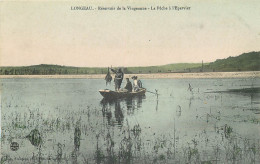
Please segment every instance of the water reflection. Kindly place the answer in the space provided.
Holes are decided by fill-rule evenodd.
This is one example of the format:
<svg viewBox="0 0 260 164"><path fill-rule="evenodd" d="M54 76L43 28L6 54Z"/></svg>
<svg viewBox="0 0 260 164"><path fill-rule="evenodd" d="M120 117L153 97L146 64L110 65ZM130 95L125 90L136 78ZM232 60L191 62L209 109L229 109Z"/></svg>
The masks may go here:
<svg viewBox="0 0 260 164"><path fill-rule="evenodd" d="M115 110L114 114L115 112L115 117L118 124L118 125L122 125L124 117L120 104L120 102L118 101L116 101L114 107L115 105Z"/></svg>
<svg viewBox="0 0 260 164"><path fill-rule="evenodd" d="M143 96L129 97L122 99L113 99L115 100L107 99L103 98L100 103L102 106L102 113L103 117L107 120L108 124L108 125L113 126L115 121L116 124L121 127L123 123L124 119L124 109L127 109L127 114L134 114L134 111L139 109L142 107L142 103L145 98L145 95L141 95ZM114 113L114 120L113 117L113 111Z"/></svg>

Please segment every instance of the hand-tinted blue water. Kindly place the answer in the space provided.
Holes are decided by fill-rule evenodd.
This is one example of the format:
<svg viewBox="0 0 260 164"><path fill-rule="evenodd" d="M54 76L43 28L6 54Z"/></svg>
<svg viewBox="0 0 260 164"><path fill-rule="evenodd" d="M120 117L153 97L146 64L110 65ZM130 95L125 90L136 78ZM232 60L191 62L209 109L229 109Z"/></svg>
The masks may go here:
<svg viewBox="0 0 260 164"><path fill-rule="evenodd" d="M98 90L107 88L114 89L113 84L106 86L104 80L98 79L1 79L1 86L1 131L2 156L1 161L9 163L52 163L70 161L77 163L158 163L173 163L220 162L228 163L237 162L241 163L254 162L260 162L259 155L260 123L260 97L258 89L251 93L237 92L226 92L231 89L260 88L260 78L250 79L142 79L143 84L148 91L145 96L112 101L103 100ZM41 145L35 146L27 136L35 129L39 131L42 141ZM15 141L20 145L18 150L12 151L9 146ZM154 92L158 90L159 96L149 92Z"/></svg>

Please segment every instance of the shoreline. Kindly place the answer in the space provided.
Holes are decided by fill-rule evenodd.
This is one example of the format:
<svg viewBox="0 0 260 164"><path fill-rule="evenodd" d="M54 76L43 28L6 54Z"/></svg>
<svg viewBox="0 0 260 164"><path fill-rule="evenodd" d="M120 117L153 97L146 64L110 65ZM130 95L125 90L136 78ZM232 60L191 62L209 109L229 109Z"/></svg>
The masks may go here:
<svg viewBox="0 0 260 164"><path fill-rule="evenodd" d="M192 78L190 79L196 78L194 79L207 78L260 78L260 71L250 71L246 72L210 72L190 73L166 73L146 74L125 74L124 78L130 78L135 75L139 77L137 78L144 79L187 79ZM86 75L0 75L0 79L7 79L28 78L35 78L60 79L74 79L72 78L79 79L104 79L106 75L107 74L88 74ZM112 74L112 77L114 77L114 74Z"/></svg>

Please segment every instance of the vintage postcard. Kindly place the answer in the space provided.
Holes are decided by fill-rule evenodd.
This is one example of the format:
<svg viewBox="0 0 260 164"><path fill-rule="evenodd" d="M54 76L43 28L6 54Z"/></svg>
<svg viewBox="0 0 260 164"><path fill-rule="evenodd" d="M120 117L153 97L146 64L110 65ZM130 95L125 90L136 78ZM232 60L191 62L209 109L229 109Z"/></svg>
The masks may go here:
<svg viewBox="0 0 260 164"><path fill-rule="evenodd" d="M202 164L235 163L243 164L260 163L260 0L231 0L227 1L217 0L114 0L92 1L88 0L76 1L47 1L39 0L9 1L1 0L0 5L0 73L1 125L1 164L71 163L76 164L148 164L177 163L181 164L194 163Z"/></svg>

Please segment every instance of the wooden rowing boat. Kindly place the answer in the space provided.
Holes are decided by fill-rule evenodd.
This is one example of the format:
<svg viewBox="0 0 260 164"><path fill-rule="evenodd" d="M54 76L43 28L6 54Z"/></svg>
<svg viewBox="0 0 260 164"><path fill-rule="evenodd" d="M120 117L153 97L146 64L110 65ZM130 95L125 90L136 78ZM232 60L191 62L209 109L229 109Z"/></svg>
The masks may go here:
<svg viewBox="0 0 260 164"><path fill-rule="evenodd" d="M146 89L144 88L140 88L139 91L135 92L118 91L114 91L107 89L103 90L99 90L100 93L104 98L109 99L116 99L128 97L134 97L136 96L145 95Z"/></svg>

